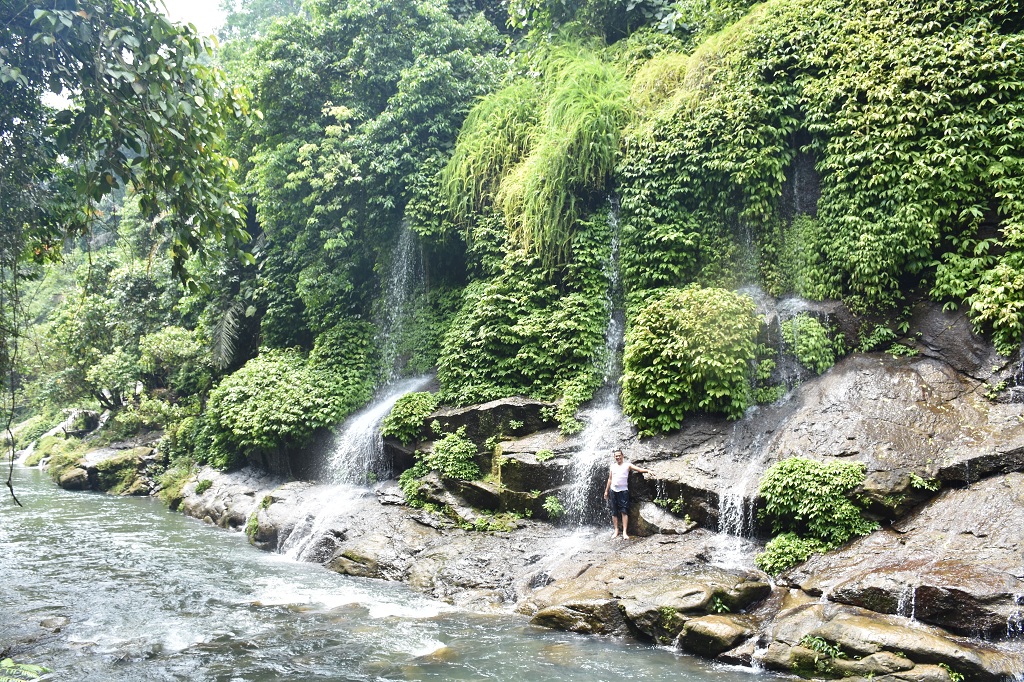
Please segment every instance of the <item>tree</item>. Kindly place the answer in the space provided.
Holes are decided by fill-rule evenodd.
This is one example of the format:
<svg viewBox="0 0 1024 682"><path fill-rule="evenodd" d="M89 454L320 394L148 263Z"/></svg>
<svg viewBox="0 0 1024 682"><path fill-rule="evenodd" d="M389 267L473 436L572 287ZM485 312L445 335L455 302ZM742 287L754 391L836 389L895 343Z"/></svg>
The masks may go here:
<svg viewBox="0 0 1024 682"><path fill-rule="evenodd" d="M0 370L8 435L14 412L14 361L18 332L18 285L28 263L57 259L63 239L85 233L97 215L98 202L117 188L128 187L138 195L141 212L169 237L174 273L195 288L184 267L191 254L205 255L214 239L229 253L246 259L243 207L233 177L237 162L224 152L223 133L227 121L249 118L248 97L242 88L228 87L221 71L209 65L213 49L190 28L171 24L149 0L0 0L0 217ZM41 102L47 92L68 97L70 104L58 112Z"/></svg>

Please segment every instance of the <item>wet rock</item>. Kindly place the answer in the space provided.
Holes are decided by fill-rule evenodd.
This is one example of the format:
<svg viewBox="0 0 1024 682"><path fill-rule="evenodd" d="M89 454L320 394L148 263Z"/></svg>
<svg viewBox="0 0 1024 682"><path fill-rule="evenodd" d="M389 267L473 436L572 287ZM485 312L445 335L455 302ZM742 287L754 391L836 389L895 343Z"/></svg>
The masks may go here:
<svg viewBox="0 0 1024 682"><path fill-rule="evenodd" d="M919 334L916 345L924 356L942 360L958 371L980 380L988 380L1007 360L998 355L991 343L974 332L973 325L963 309L952 311L944 311L941 304L923 300L912 307L911 328Z"/></svg>
<svg viewBox="0 0 1024 682"><path fill-rule="evenodd" d="M698 526L695 522L682 519L651 502L643 502L639 507L635 525L638 535L669 534L685 534Z"/></svg>
<svg viewBox="0 0 1024 682"><path fill-rule="evenodd" d="M625 634L627 629L616 600L599 598L586 600L576 600L540 610L531 620L531 624L557 629L586 634Z"/></svg>
<svg viewBox="0 0 1024 682"><path fill-rule="evenodd" d="M124 451L105 449L88 453L85 461L95 488L116 495L132 495L149 494L150 487L145 479L146 459L152 455L154 449L143 446Z"/></svg>
<svg viewBox="0 0 1024 682"><path fill-rule="evenodd" d="M750 637L754 631L742 617L718 615L710 615L688 620L684 625L678 641L680 646L688 652L708 658L712 658L735 647L742 641Z"/></svg>
<svg viewBox="0 0 1024 682"><path fill-rule="evenodd" d="M904 618L882 615L854 607L829 604L806 604L782 612L772 627L770 644L762 662L773 670L802 671L833 676L845 665L851 674L866 675L871 671L841 662L847 659L865 658L885 652L904 658L915 666L919 664L943 664L961 672L969 679L995 682L1024 664L1020 658L981 643L967 643L938 628L913 623ZM870 665L881 667L897 665L891 656L875 656ZM813 648L815 640L842 652L843 656L833 658L830 651Z"/></svg>
<svg viewBox="0 0 1024 682"><path fill-rule="evenodd" d="M424 427L429 432L433 421L438 421L444 432L451 433L465 426L467 438L479 444L494 436L510 437L527 435L550 426L551 421L545 414L555 406L549 403L522 397L512 397L495 400L484 404L458 408L441 408L424 420Z"/></svg>
<svg viewBox="0 0 1024 682"><path fill-rule="evenodd" d="M781 581L815 595L824 593L830 600L867 608L881 613L905 615L967 636L1006 637L1008 624L1020 611L1019 596L1024 594L1024 474L1014 473L976 483L969 488L946 490L919 510L885 530L878 531L829 554L814 556L805 563L780 577Z"/></svg>
<svg viewBox="0 0 1024 682"><path fill-rule="evenodd" d="M61 474L57 482L60 487L66 490L86 490L90 489L89 478L87 470L80 467L70 467Z"/></svg>

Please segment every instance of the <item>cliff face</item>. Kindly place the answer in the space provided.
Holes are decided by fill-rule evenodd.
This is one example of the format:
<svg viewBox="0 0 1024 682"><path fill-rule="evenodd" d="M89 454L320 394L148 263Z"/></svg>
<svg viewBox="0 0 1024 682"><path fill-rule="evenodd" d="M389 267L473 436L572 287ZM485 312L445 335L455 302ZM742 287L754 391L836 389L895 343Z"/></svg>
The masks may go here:
<svg viewBox="0 0 1024 682"><path fill-rule="evenodd" d="M511 401L431 416L483 426L512 420L523 434L500 443L500 457L486 459L494 476L489 482L458 482L429 476L420 492L440 513L407 507L396 484L380 484L374 492L207 471L198 476L213 481L200 495L186 485L184 511L222 526L245 526L255 545L319 563L345 574L404 581L463 607L515 610L542 625L588 633L632 635L676 645L699 655L818 677L848 676L882 680L998 680L1024 674L1024 454L1024 403L1013 401L1013 390L992 391L1020 367L995 355L958 317L933 310L919 311L918 356L897 358L882 354L851 355L823 376L804 382L777 404L754 409L736 423L709 417L694 418L677 434L641 440L622 422L605 436L653 474L633 479L632 540L610 539L607 529L575 528L500 514L515 509L542 516L538 501L571 485L571 456L584 446L585 435L567 438L544 428L543 419L518 419L515 409L537 412L537 404ZM825 555L817 555L772 580L749 562L767 531L758 519L757 481L772 463L796 455L813 459L863 462L866 480L856 493L881 529ZM714 531L724 528L746 536L742 543ZM392 443L390 452L400 461L403 451Z"/></svg>

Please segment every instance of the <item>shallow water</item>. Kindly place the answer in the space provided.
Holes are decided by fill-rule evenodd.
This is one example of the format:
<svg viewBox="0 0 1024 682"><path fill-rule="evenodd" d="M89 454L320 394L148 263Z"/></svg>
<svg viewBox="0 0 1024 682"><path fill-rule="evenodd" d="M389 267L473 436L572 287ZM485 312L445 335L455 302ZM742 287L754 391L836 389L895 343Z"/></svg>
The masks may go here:
<svg viewBox="0 0 1024 682"><path fill-rule="evenodd" d="M717 666L665 649L615 639L580 636L532 627L518 616L462 613L398 584L340 576L314 564L299 563L251 548L242 534L225 531L168 511L156 500L60 491L37 469L15 468L15 485L24 508L16 508L6 494L0 503L0 651L9 647L16 661L46 665L59 680L466 680L567 681L664 680L732 682L754 679L752 671Z"/></svg>

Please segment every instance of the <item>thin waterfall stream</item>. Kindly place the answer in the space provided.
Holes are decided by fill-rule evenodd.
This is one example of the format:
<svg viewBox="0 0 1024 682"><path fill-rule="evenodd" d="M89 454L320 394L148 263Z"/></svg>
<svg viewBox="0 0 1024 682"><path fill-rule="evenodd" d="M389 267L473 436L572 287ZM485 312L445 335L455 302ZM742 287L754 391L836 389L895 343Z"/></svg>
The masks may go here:
<svg viewBox="0 0 1024 682"><path fill-rule="evenodd" d="M607 214L612 237L610 258L606 269L608 278L607 303L609 318L605 333L602 385L588 407L581 414L585 426L579 437L580 448L573 457L570 466L570 481L564 502L567 522L577 529L585 525L597 523L603 516L603 501L601 493L613 449L621 444L622 432L630 432L630 426L621 409L619 381L622 371L622 355L625 331L625 315L622 305L623 296L619 260L619 235L618 205L614 201Z"/></svg>

